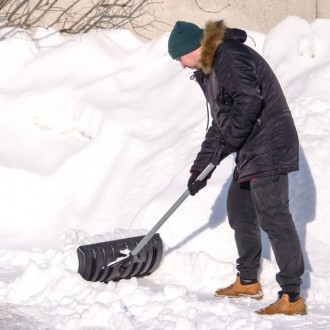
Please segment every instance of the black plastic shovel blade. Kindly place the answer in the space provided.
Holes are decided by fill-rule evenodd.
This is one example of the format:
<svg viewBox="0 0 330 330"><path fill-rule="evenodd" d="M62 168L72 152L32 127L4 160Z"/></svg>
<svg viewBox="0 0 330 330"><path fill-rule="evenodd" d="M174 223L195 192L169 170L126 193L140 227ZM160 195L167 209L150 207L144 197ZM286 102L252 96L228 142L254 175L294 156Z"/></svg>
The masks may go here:
<svg viewBox="0 0 330 330"><path fill-rule="evenodd" d="M149 275L153 272L160 266L163 256L164 249L162 241L159 234L155 234L146 244L137 255L134 259L127 255L127 261L129 257L131 262L125 262L123 251L132 251L144 236L133 237L129 238L80 246L77 250L79 265L78 272L85 280L94 282L98 281L102 282L117 281L124 279L129 279L132 277L140 277ZM122 258L123 262L116 262Z"/></svg>

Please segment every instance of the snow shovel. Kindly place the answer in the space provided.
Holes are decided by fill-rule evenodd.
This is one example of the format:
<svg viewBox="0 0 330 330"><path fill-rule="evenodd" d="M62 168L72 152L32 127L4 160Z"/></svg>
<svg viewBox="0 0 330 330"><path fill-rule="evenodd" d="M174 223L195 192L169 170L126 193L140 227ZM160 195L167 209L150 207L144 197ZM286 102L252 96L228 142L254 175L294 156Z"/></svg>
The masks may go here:
<svg viewBox="0 0 330 330"><path fill-rule="evenodd" d="M77 250L79 265L78 272L85 280L95 282L97 281L107 283L110 281L118 281L124 279L129 279L132 277L142 277L150 274L158 268L162 261L164 249L162 241L157 231L177 209L190 194L188 188L163 216L145 236L140 236L93 244L80 246ZM203 180L219 165L221 153L223 149L222 143L218 148L211 162L198 177L196 180Z"/></svg>

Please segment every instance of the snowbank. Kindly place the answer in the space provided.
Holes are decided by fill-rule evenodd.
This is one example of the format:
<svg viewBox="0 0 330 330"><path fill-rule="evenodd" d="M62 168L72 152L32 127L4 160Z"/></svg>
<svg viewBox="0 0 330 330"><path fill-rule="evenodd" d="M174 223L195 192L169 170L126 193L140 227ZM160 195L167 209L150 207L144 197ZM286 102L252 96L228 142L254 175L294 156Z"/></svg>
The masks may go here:
<svg viewBox="0 0 330 330"><path fill-rule="evenodd" d="M56 31L38 30L32 40L24 31L0 41L0 198L1 202L0 215L0 295L2 299L0 310L0 328L14 329L277 329L296 327L307 329L324 329L330 327L329 283L330 266L327 259L330 252L328 210L330 182L327 167L329 161L330 101L329 20L317 20L310 24L297 17L288 17L266 35L250 30L248 44L264 55L276 72L287 96L300 137L301 147L300 171L290 175L291 208L302 243L306 262L303 289L309 312L306 317L259 317L253 311L275 300L278 288L274 279L277 269L268 241L264 240L263 261L261 275L265 296L261 303L247 299L234 301L213 299L214 290L233 281L235 274L236 247L226 217L226 195L234 160L230 156L219 166L207 188L197 196L189 198L159 231L167 249L161 267L148 277L105 284L84 281L77 273L76 249L78 245L145 234L185 190L189 169L205 133L206 111L204 98L196 83L189 79L191 72L184 70L166 54L168 33L144 45L126 30L116 30L62 38Z"/></svg>

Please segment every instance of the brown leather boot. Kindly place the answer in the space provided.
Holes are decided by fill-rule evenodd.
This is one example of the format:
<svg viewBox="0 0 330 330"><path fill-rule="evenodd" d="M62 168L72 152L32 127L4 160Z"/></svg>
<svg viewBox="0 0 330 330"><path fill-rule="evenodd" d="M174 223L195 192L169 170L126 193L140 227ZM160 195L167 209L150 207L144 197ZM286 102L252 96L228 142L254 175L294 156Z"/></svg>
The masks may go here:
<svg viewBox="0 0 330 330"><path fill-rule="evenodd" d="M284 314L287 315L305 315L306 313L306 307L305 303L304 298L300 297L297 301L293 302L290 302L289 297L289 295L284 293L276 302L270 305L263 309L256 311L257 314L264 315Z"/></svg>
<svg viewBox="0 0 330 330"><path fill-rule="evenodd" d="M259 300L263 298L263 293L259 282L251 284L246 285L242 285L240 282L240 277L241 276L237 275L235 283L234 283L229 286L225 288L221 288L216 290L214 296L223 298L226 297L230 298L249 297L253 299Z"/></svg>

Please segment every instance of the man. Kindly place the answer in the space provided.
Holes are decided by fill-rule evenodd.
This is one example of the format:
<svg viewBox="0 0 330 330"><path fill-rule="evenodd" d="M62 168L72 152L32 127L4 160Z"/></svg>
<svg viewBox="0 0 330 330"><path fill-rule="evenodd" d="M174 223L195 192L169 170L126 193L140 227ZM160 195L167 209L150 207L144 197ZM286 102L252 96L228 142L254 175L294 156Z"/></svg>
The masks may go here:
<svg viewBox="0 0 330 330"><path fill-rule="evenodd" d="M265 315L278 314L307 314L304 300L300 295L301 277L304 271L304 263L298 235L289 210L288 185L288 172L298 171L299 143L293 120L284 95L278 81L270 67L258 53L244 44L247 36L245 31L227 28L223 21L208 22L204 30L192 23L180 21L175 24L168 41L168 50L171 57L179 61L182 67L194 69L194 77L201 87L210 106L212 119L212 124L208 130L192 167L188 185L191 195L195 195L199 190L206 186L207 180L195 180L211 160L220 142L224 145L221 159L232 153L236 152L236 165L227 198L227 207L229 223L235 232L235 239L238 252L236 281L228 287L216 290L215 297L248 297L259 300L264 296L258 279L261 254L261 235L260 228L266 232L271 243L279 270L276 279L281 288L276 302L256 312Z"/></svg>

